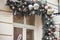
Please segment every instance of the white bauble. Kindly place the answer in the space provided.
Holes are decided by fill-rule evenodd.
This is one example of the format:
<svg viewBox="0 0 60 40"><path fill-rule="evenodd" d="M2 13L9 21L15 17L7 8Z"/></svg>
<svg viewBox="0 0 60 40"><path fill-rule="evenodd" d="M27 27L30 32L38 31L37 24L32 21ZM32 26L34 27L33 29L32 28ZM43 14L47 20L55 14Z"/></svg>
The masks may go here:
<svg viewBox="0 0 60 40"><path fill-rule="evenodd" d="M34 9L37 10L39 9L39 4L37 3L34 4Z"/></svg>
<svg viewBox="0 0 60 40"><path fill-rule="evenodd" d="M48 9L48 6L45 6L45 9Z"/></svg>
<svg viewBox="0 0 60 40"><path fill-rule="evenodd" d="M28 5L28 9L31 10L33 9L33 5Z"/></svg>

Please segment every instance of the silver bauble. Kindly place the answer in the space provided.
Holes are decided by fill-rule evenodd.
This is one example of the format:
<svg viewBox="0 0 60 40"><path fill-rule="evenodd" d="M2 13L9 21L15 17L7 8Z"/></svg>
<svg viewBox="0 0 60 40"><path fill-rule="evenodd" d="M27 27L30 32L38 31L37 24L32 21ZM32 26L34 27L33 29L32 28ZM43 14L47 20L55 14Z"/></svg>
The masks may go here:
<svg viewBox="0 0 60 40"><path fill-rule="evenodd" d="M45 6L45 9L48 9L48 6Z"/></svg>
<svg viewBox="0 0 60 40"><path fill-rule="evenodd" d="M29 4L31 5L28 5L28 9L31 10L33 9L33 5Z"/></svg>
<svg viewBox="0 0 60 40"><path fill-rule="evenodd" d="M34 5L34 10L38 10L39 9L39 5L40 4L36 3Z"/></svg>

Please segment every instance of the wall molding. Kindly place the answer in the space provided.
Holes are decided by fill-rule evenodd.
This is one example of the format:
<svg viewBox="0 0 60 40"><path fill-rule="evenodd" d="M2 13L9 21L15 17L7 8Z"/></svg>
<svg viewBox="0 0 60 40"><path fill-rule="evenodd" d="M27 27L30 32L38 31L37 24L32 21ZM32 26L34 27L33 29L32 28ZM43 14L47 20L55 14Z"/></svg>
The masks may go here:
<svg viewBox="0 0 60 40"><path fill-rule="evenodd" d="M12 36L14 35L4 34L0 34L0 36Z"/></svg>
<svg viewBox="0 0 60 40"><path fill-rule="evenodd" d="M0 23L12 24L14 23L6 22L0 21Z"/></svg>
<svg viewBox="0 0 60 40"><path fill-rule="evenodd" d="M12 13L12 11L4 10L0 9L0 11Z"/></svg>

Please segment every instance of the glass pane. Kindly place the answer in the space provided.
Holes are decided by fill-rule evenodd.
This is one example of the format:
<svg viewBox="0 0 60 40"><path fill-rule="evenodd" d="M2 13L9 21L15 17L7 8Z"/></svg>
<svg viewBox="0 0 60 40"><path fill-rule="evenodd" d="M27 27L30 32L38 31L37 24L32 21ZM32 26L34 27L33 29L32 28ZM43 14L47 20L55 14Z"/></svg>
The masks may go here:
<svg viewBox="0 0 60 40"><path fill-rule="evenodd" d="M24 16L22 16L19 14L15 15L17 16L13 16L14 19L12 20L16 23L22 23L23 25L24 21Z"/></svg>
<svg viewBox="0 0 60 40"><path fill-rule="evenodd" d="M22 28L18 28L14 27L14 40L22 40L22 30L23 32Z"/></svg>
<svg viewBox="0 0 60 40"><path fill-rule="evenodd" d="M35 25L35 15L28 16L27 14L26 19L26 23L29 25Z"/></svg>
<svg viewBox="0 0 60 40"><path fill-rule="evenodd" d="M26 33L27 37L26 35L27 40L34 40L34 31L30 29L27 29L27 33L26 31L27 35Z"/></svg>

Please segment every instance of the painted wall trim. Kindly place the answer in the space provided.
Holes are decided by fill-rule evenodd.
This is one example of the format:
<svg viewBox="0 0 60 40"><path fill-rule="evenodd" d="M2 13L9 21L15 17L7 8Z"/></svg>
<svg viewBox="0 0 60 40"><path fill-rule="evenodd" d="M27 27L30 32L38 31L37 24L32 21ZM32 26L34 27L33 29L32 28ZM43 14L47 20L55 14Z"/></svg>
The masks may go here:
<svg viewBox="0 0 60 40"><path fill-rule="evenodd" d="M14 35L4 34L0 34L0 36L12 36Z"/></svg>
<svg viewBox="0 0 60 40"><path fill-rule="evenodd" d="M0 21L0 23L12 24L14 23L6 22Z"/></svg>
<svg viewBox="0 0 60 40"><path fill-rule="evenodd" d="M0 11L12 13L12 11L4 10L0 9Z"/></svg>
<svg viewBox="0 0 60 40"><path fill-rule="evenodd" d="M22 28L31 29L35 29L35 26L28 25L24 24L17 23L13 23L13 26L16 27Z"/></svg>

